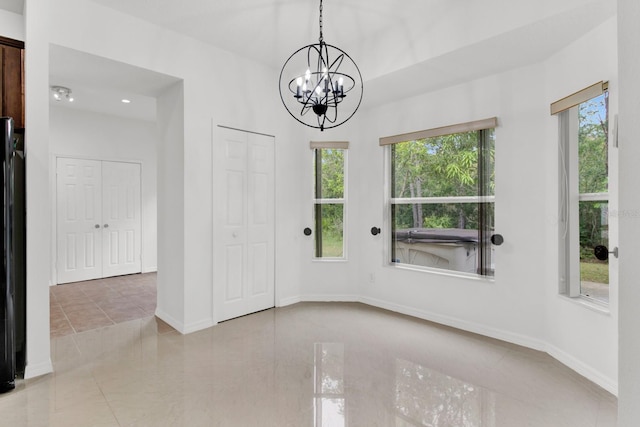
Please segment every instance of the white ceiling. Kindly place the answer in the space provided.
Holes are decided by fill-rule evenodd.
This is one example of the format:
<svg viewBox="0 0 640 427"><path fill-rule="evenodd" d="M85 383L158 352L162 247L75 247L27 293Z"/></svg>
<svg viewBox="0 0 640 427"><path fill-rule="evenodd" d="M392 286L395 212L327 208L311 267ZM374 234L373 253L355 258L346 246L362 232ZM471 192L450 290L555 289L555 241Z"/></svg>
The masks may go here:
<svg viewBox="0 0 640 427"><path fill-rule="evenodd" d="M615 14L617 0L324 0L324 39L345 50L358 64L365 82L363 108L471 79L537 62L551 55ZM316 42L318 37L319 0L84 0L90 1L186 35L259 62L278 70L291 53L304 45ZM158 91L175 80L129 66L67 49L51 47L51 84L69 85L78 101L72 108L81 108L81 100L94 99L93 109L110 107L110 98L142 96L139 106L144 105L144 97L153 98ZM0 0L0 7L10 10L23 9L22 0ZM116 114L121 105L109 114Z"/></svg>
<svg viewBox="0 0 640 427"><path fill-rule="evenodd" d="M59 46L50 45L50 63L49 84L71 88L74 100L71 104L65 101L55 101L51 95L50 99L50 105L91 111L142 120L155 120L156 108L156 97L169 86L177 82L176 78L141 68ZM127 99L132 102L128 104L122 103L122 99Z"/></svg>
<svg viewBox="0 0 640 427"><path fill-rule="evenodd" d="M23 14L24 6L24 0L0 0L0 9L2 9L18 14Z"/></svg>

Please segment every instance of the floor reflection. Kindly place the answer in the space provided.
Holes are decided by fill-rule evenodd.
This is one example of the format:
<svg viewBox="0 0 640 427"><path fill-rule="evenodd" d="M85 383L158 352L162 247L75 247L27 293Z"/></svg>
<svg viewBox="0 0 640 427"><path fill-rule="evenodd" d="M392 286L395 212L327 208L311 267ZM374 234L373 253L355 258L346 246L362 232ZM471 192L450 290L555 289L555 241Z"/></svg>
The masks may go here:
<svg viewBox="0 0 640 427"><path fill-rule="evenodd" d="M344 344L340 343L314 343L314 427L346 427L346 404L344 394Z"/></svg>
<svg viewBox="0 0 640 427"><path fill-rule="evenodd" d="M409 427L420 426L443 427L453 426L462 427L495 427L495 401L493 393L471 384L406 360L396 359L396 373L395 406L397 414L396 427Z"/></svg>
<svg viewBox="0 0 640 427"><path fill-rule="evenodd" d="M20 381L15 391L0 396L1 426L24 427L84 427L89 426L120 427L228 426L297 427L560 427L616 427L617 399L545 354L358 304L302 303L245 316L184 336L151 317L52 339L51 352L55 373L27 381Z"/></svg>

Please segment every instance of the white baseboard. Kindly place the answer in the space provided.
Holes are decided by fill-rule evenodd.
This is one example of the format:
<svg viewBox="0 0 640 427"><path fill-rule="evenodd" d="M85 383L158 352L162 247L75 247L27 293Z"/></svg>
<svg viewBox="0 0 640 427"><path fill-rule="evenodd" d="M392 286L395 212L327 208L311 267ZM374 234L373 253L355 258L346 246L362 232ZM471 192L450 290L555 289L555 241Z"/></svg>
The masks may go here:
<svg viewBox="0 0 640 427"><path fill-rule="evenodd" d="M299 302L361 302L361 298L359 296L353 295L331 294L327 295L323 294L317 294L315 295L301 295L299 298Z"/></svg>
<svg viewBox="0 0 640 427"><path fill-rule="evenodd" d="M183 334L185 329L183 323L175 319L171 316L161 310L157 308L156 307L155 315L163 321L179 332Z"/></svg>
<svg viewBox="0 0 640 427"><path fill-rule="evenodd" d="M290 297L288 298L284 298L279 300L279 301L276 305L276 307L283 307L291 305L298 303L302 301L300 297Z"/></svg>
<svg viewBox="0 0 640 427"><path fill-rule="evenodd" d="M207 318L209 319L205 319L185 325L183 334L188 334L209 328L215 326L218 322L214 322L212 318Z"/></svg>
<svg viewBox="0 0 640 427"><path fill-rule="evenodd" d="M46 361L38 364L34 364L28 363L25 368L24 378L29 379L48 374L53 372L53 366L50 358Z"/></svg>
<svg viewBox="0 0 640 427"><path fill-rule="evenodd" d="M151 267L143 268L141 271L141 273L150 273L157 272L157 266L153 266Z"/></svg>
<svg viewBox="0 0 640 427"><path fill-rule="evenodd" d="M525 347L544 352L573 370L616 396L618 392L618 385L616 381L597 371L591 367L560 349L545 342L522 335L513 333L458 319L405 306L371 298L364 297L360 299L362 303L400 313L456 328Z"/></svg>
<svg viewBox="0 0 640 427"><path fill-rule="evenodd" d="M522 335L509 332L479 324L439 314L417 309L372 298L362 297L360 300L362 303L422 319L474 333L530 348L536 350L545 351L547 346L544 342Z"/></svg>
<svg viewBox="0 0 640 427"><path fill-rule="evenodd" d="M614 380L593 369L593 368L586 364L560 349L551 345L547 345L546 351L549 355L591 381L597 384L612 394L618 397L618 383Z"/></svg>
<svg viewBox="0 0 640 427"><path fill-rule="evenodd" d="M200 321L187 324L177 320L171 316L159 309L156 309L155 315L163 321L168 324L179 332L184 335L199 331L213 326L217 323L210 319L204 319Z"/></svg>

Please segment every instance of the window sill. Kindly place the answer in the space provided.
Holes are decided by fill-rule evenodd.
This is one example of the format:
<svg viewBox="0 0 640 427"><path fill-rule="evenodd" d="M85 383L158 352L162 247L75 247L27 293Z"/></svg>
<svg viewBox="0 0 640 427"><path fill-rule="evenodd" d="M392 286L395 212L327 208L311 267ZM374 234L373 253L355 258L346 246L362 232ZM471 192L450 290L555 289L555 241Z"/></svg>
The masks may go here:
<svg viewBox="0 0 640 427"><path fill-rule="evenodd" d="M388 263L387 267L400 270L412 271L437 275L471 280L489 283L495 283L495 277L491 276L482 276L477 274L460 272L452 270L447 270L435 268L415 266L409 264L393 263Z"/></svg>
<svg viewBox="0 0 640 427"><path fill-rule="evenodd" d="M606 316L610 316L611 312L608 304L603 303L583 296L572 297L562 294L557 295L562 299L581 306L585 308L595 312Z"/></svg>
<svg viewBox="0 0 640 427"><path fill-rule="evenodd" d="M312 262L317 263L344 263L348 262L348 258L314 258L313 257Z"/></svg>

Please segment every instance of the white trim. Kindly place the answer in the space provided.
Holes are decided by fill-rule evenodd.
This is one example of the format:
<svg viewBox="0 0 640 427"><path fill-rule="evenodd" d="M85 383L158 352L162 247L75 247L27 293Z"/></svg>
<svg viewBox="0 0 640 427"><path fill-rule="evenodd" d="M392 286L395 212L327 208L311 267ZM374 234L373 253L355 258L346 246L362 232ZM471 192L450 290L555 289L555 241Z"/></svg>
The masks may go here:
<svg viewBox="0 0 640 427"><path fill-rule="evenodd" d="M218 323L211 318L203 319L199 321L187 324L177 320L163 311L157 308L154 315L163 321L168 324L183 335L189 334L195 332L215 326Z"/></svg>
<svg viewBox="0 0 640 427"><path fill-rule="evenodd" d="M390 201L393 204L431 204L454 203L482 203L495 202L495 196L452 196L450 197L425 197L403 198L391 198Z"/></svg>
<svg viewBox="0 0 640 427"><path fill-rule="evenodd" d="M156 308L155 315L157 317L161 320L169 325L176 330L182 334L184 334L185 329L184 324L158 308Z"/></svg>
<svg viewBox="0 0 640 427"><path fill-rule="evenodd" d="M425 320L488 337L508 342L536 350L544 351L547 346L545 342L523 335L514 333L472 322L415 308L368 297L363 297L359 300L365 304Z"/></svg>
<svg viewBox="0 0 640 427"><path fill-rule="evenodd" d="M346 198L333 198L335 199L327 198L322 198L320 199L314 199L314 205L317 204L342 204L344 205L346 201Z"/></svg>
<svg viewBox="0 0 640 427"><path fill-rule="evenodd" d="M207 329L218 324L212 317L207 319L203 319L199 321L184 325L184 330L182 333L186 335L195 332L202 330Z"/></svg>
<svg viewBox="0 0 640 427"><path fill-rule="evenodd" d="M578 196L578 200L581 201L607 201L608 203L609 197L609 193L607 192L604 192L600 193L580 193Z"/></svg>
<svg viewBox="0 0 640 427"><path fill-rule="evenodd" d="M28 362L25 368L24 379L29 379L54 372L52 363L50 358L45 362L37 364L29 364Z"/></svg>
<svg viewBox="0 0 640 427"><path fill-rule="evenodd" d="M361 297L357 295L339 294L310 294L306 295L301 295L299 298L300 302L361 302Z"/></svg>
<svg viewBox="0 0 640 427"><path fill-rule="evenodd" d="M388 268L426 273L450 277L455 277L467 280L469 279L489 283L494 283L496 277L479 274L441 268L432 267L403 263L398 263L389 261L383 266Z"/></svg>
<svg viewBox="0 0 640 427"><path fill-rule="evenodd" d="M311 219L313 231L317 234L316 225L316 205L322 205L329 204L342 205L343 217L342 239L343 249L341 257L316 257L315 236L313 237L312 254L312 261L318 261L322 262L331 261L348 261L348 235L347 231L348 221L348 209L347 200L348 202L349 169L348 165L349 161L349 152L347 148L336 148L343 150L343 198L315 198L317 186L316 179L316 154L318 149L324 149L329 148L320 146L314 147L311 141L312 162L311 166L312 174L312 217Z"/></svg>
<svg viewBox="0 0 640 427"><path fill-rule="evenodd" d="M581 361L555 346L547 343L546 348L546 353L563 364L614 395L618 397L618 382L615 380L610 378Z"/></svg>
<svg viewBox="0 0 640 427"><path fill-rule="evenodd" d="M392 303L368 297L363 297L359 300L365 304L418 318L496 339L547 353L552 357L568 367L616 396L618 392L618 384L615 380L610 378L581 361L556 347L544 341L475 323L402 305Z"/></svg>
<svg viewBox="0 0 640 427"><path fill-rule="evenodd" d="M579 305L585 308L605 316L610 317L611 315L609 304L590 298L586 297L583 295L579 295L575 297L571 297L565 294L558 294L558 298L564 301Z"/></svg>
<svg viewBox="0 0 640 427"><path fill-rule="evenodd" d="M276 307L284 307L302 302L301 298L298 296L294 297L290 297L284 298L279 300L278 304L276 304Z"/></svg>
<svg viewBox="0 0 640 427"><path fill-rule="evenodd" d="M157 272L158 269L156 264L156 266L151 266L147 268L143 268L142 271L143 275L145 273L150 273Z"/></svg>

